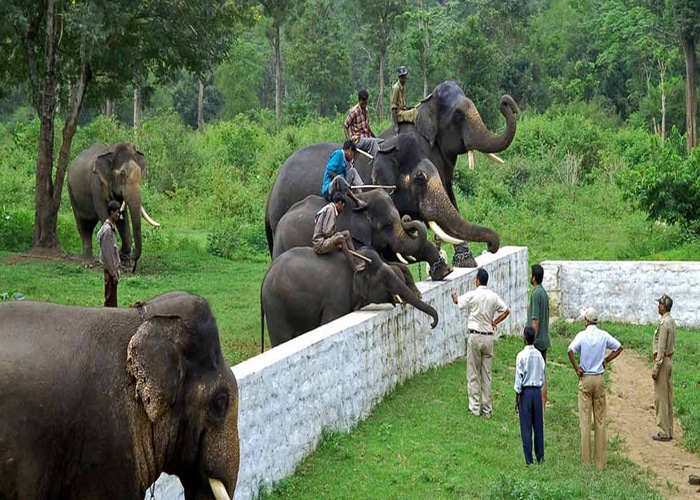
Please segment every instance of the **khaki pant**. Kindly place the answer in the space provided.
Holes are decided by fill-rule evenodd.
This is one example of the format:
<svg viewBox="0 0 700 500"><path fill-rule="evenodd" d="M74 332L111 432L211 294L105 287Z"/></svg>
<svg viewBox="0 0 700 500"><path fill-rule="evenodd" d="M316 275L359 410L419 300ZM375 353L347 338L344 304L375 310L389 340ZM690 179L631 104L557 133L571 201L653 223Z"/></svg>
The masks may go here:
<svg viewBox="0 0 700 500"><path fill-rule="evenodd" d="M586 464L591 464L591 412L593 412L595 428L595 445L594 458L595 466L600 469L604 468L606 464L607 443L605 423L606 415L606 399L604 375L585 375L580 378L579 383L578 402L581 439L581 463Z"/></svg>
<svg viewBox="0 0 700 500"><path fill-rule="evenodd" d="M469 410L476 416L482 414L490 418L492 412L491 397L491 385L492 381L491 372L493 357L494 335L469 334L467 346L467 364L466 373L468 385L469 401Z"/></svg>
<svg viewBox="0 0 700 500"><path fill-rule="evenodd" d="M406 122L411 123L415 123L416 118L418 109L419 108L415 107L407 110L397 110L397 121L400 123Z"/></svg>
<svg viewBox="0 0 700 500"><path fill-rule="evenodd" d="M657 378L654 382L655 403L657 432L660 436L673 438L673 390L672 361L672 357L665 357L659 369Z"/></svg>

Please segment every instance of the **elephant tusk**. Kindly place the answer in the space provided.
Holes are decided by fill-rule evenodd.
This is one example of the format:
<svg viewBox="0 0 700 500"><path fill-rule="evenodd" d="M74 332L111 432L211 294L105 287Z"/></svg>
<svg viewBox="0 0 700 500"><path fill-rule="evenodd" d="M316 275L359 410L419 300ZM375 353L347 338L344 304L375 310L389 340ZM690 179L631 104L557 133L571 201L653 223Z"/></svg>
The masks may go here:
<svg viewBox="0 0 700 500"><path fill-rule="evenodd" d="M409 262L414 263L418 261L412 256L408 256L408 258Z"/></svg>
<svg viewBox="0 0 700 500"><path fill-rule="evenodd" d="M506 162L503 159L496 155L492 153L485 153L486 157L493 162L500 165L502 165Z"/></svg>
<svg viewBox="0 0 700 500"><path fill-rule="evenodd" d="M440 237L441 240L450 244L456 245L464 243L464 241L452 237L445 233L444 231L434 220L429 221L429 225L436 235Z"/></svg>
<svg viewBox="0 0 700 500"><path fill-rule="evenodd" d="M402 263L406 265L410 264L409 263L402 255L400 252L396 252L396 256L398 260Z"/></svg>
<svg viewBox="0 0 700 500"><path fill-rule="evenodd" d="M123 213L125 211L126 205L125 201L123 201L121 206L120 209L120 213Z"/></svg>
<svg viewBox="0 0 700 500"><path fill-rule="evenodd" d="M231 500L222 482L219 480L211 478L208 478L209 483L213 494L216 500Z"/></svg>
<svg viewBox="0 0 700 500"><path fill-rule="evenodd" d="M155 227L159 227L160 223L157 222L152 219L142 206L141 206L140 210L142 215L147 221L150 224Z"/></svg>
<svg viewBox="0 0 700 500"><path fill-rule="evenodd" d="M468 160L469 170L474 170L475 164L474 152L473 150L469 150L468 153Z"/></svg>
<svg viewBox="0 0 700 500"><path fill-rule="evenodd" d="M397 294L395 294L394 297L395 302L398 304L402 305L405 303L403 299Z"/></svg>

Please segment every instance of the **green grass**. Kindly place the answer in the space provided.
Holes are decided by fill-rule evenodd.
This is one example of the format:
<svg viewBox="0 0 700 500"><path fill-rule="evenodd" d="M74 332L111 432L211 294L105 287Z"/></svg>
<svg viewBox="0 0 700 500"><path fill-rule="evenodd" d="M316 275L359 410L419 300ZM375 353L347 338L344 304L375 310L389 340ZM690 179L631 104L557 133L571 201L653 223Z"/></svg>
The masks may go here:
<svg viewBox="0 0 700 500"><path fill-rule="evenodd" d="M601 471L580 464L577 407L577 379L566 357L567 338L554 335L548 372L550 406L547 410L545 433L545 465L526 467L522 451L518 419L514 413L513 368L515 356L522 347L522 340L512 337L503 339L496 344L493 372L494 415L491 420L473 417L468 411L464 360L414 377L391 393L366 421L362 422L349 434L327 433L321 446L299 466L293 476L280 482L267 497L271 499L446 499L477 498L492 499L629 498L659 498L669 492L653 490L649 485L654 479L623 457L624 443L610 434L607 470Z"/></svg>

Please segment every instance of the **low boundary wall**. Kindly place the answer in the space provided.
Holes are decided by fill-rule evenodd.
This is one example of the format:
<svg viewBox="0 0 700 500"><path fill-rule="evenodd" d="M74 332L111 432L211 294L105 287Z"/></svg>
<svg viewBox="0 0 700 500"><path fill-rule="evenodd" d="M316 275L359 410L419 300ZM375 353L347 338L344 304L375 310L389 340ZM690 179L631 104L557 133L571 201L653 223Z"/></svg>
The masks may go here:
<svg viewBox="0 0 700 500"><path fill-rule="evenodd" d="M233 367L239 386L239 429L241 458L235 500L254 499L260 488L293 474L297 465L313 451L321 439L324 430L347 431L369 415L374 406L398 384L418 373L450 363L466 353L466 315L452 303L450 296L452 289L462 294L475 288L476 269L456 269L442 282L425 281L417 283L424 300L438 311L440 324L432 331L430 327L431 318L410 306L372 306L345 316ZM519 333L525 325L529 274L527 247L503 247L495 254L485 254L477 257L478 264L489 272L489 287L501 296L511 309L511 314L499 327L499 334ZM164 475L155 483L157 498L183 498L182 489L177 478Z"/></svg>
<svg viewBox="0 0 700 500"><path fill-rule="evenodd" d="M540 263L544 269L543 287L547 290L550 300L550 315L582 320L585 308L591 306L597 308L601 320L635 324L653 324L659 321L655 300L665 293L674 298L673 316L679 326L690 327L700 327L700 288L695 284L700 283L700 262L644 261L548 261Z"/></svg>

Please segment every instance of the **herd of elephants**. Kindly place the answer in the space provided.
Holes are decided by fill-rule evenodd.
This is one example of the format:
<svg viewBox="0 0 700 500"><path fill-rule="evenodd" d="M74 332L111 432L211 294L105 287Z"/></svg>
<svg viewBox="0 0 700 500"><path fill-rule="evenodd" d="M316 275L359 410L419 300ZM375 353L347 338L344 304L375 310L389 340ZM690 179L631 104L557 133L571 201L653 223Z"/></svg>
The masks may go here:
<svg viewBox="0 0 700 500"><path fill-rule="evenodd" d="M206 299L183 292L170 292L130 308L80 308L37 302L5 302L0 309L0 499L141 498L162 471L179 476L187 499L233 498L239 467L238 396L237 382L222 355L216 323ZM431 316L433 328L439 319L436 310L423 301L407 267L409 261L427 261L432 279L442 280L451 270L427 235L426 223L445 243L485 242L489 251L497 252L501 240L495 230L470 223L459 214L451 181L459 155L476 151L491 155L507 149L516 134L516 105L511 96L502 96L499 108L506 121L505 132L495 135L484 125L475 106L455 82L444 82L420 103L415 124L403 124L397 136L392 128L381 134L385 141L372 161L359 154L354 163L362 178L391 189L367 189L357 196L367 202L367 210L340 212L336 230L349 229L359 253L372 260L363 272L353 272L341 252L320 256L311 247L315 213L327 203L320 195L326 161L339 144L322 142L298 150L284 162L267 200L265 229L273 262L261 286L261 311L267 319L271 345L275 346L370 303L403 301ZM141 206L141 180L146 170L146 159L130 144L111 145L96 145L80 154L69 166L68 183L71 203L83 244L83 258L92 260L93 228L107 217L107 201L117 199L128 212L118 224L122 258L130 261L135 272L142 249L141 217L156 225Z"/></svg>

